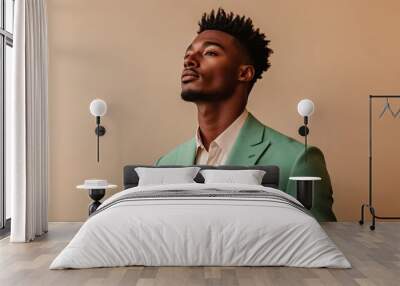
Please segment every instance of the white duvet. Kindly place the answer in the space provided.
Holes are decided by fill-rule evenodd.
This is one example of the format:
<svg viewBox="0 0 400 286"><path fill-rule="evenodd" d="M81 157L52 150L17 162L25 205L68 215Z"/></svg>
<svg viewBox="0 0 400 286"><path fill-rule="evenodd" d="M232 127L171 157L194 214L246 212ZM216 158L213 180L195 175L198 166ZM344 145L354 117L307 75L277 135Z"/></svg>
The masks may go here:
<svg viewBox="0 0 400 286"><path fill-rule="evenodd" d="M157 198L121 201L115 204L115 201L134 192L180 190L205 191L212 189L220 191L259 190L284 197L298 204L301 204L292 197L279 190L262 186L230 184L194 184L185 184L146 186L131 188L116 194L105 201L100 207L100 211L85 222L72 240L50 265L50 269L103 267L135 265L158 266L271 266L316 267L348 268L352 266L314 218L295 207L287 204L255 198L215 197L191 197Z"/></svg>

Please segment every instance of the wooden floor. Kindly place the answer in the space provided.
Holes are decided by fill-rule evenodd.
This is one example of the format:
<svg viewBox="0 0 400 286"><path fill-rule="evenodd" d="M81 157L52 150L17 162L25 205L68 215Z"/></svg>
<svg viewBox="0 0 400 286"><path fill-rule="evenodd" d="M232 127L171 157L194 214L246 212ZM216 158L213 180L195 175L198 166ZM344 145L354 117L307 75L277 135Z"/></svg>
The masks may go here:
<svg viewBox="0 0 400 286"><path fill-rule="evenodd" d="M48 234L32 243L10 244L8 237L0 241L0 286L35 285L66 285L70 286L81 285L131 285L142 286L165 285L169 286L190 285L224 285L228 286L241 285L336 285L382 285L386 286L395 285L400 285L400 222L379 222L375 231L370 231L367 225L360 226L356 223L324 223L323 227L344 253L352 264L353 268L348 270L334 269L314 269L279 267L129 267L76 270L48 270L49 264L73 236L80 227L82 223L50 223Z"/></svg>

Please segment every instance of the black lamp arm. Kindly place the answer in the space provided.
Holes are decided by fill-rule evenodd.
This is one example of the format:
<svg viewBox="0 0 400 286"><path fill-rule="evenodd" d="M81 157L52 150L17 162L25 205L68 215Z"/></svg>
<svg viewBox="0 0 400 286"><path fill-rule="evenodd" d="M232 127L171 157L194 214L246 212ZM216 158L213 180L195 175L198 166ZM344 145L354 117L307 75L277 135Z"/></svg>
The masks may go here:
<svg viewBox="0 0 400 286"><path fill-rule="evenodd" d="M309 122L308 116L304 116L304 125L300 126L300 127L298 131L299 135L305 137L305 150L304 148L305 156L305 160L307 160L306 154L307 148L307 135L309 134L309 130L307 126Z"/></svg>
<svg viewBox="0 0 400 286"><path fill-rule="evenodd" d="M96 125L95 133L97 137L97 162L99 162L99 136L103 136L106 132L106 129L102 126L100 124L100 116L96 116Z"/></svg>

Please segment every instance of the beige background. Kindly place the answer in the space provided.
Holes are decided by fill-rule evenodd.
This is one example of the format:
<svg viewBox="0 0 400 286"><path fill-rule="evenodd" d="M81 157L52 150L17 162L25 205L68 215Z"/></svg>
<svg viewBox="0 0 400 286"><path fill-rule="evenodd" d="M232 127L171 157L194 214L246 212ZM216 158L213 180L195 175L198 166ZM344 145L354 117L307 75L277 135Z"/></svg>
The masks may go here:
<svg viewBox="0 0 400 286"><path fill-rule="evenodd" d="M127 164L150 164L173 147L193 136L197 124L195 106L180 99L180 77L185 49L196 34L198 20L203 12L220 6L251 17L256 25L271 39L271 46L275 52L271 59L272 67L256 85L250 97L248 109L264 123L301 141L296 131L302 120L296 110L297 102L303 98L310 98L316 103L316 111L312 117L310 143L321 148L325 154L334 189L334 210L339 220L358 220L360 204L367 199L368 175L368 94L400 94L400 1L350 0L322 1L318 0L268 1L210 1L48 0L48 8L50 67L49 84L50 132L50 180L49 217L51 221L79 221L87 218L87 206L90 201L86 193L74 188L86 178L104 178L121 186L123 166ZM379 215L400 215L400 191L398 187L399 161L400 119L376 119L383 102L376 101L375 106L375 193L376 205ZM109 109L102 122L108 131L101 141L101 163L96 162L95 118L89 114L89 102L98 97L107 101ZM396 111L400 107L400 101L392 101Z"/></svg>

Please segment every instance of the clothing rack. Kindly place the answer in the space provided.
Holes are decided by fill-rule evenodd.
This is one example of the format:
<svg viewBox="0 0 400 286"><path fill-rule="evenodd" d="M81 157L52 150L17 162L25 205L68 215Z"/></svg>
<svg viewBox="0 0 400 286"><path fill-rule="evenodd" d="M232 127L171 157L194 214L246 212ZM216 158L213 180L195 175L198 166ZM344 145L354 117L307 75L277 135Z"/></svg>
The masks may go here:
<svg viewBox="0 0 400 286"><path fill-rule="evenodd" d="M379 118L381 118L386 110L389 110L394 118L397 118L398 112L395 113L391 110L389 102L389 98L400 98L400 95L370 95L369 98L369 197L368 204L362 204L361 209L361 219L359 222L360 226L364 224L364 209L366 206L369 210L372 216L372 225L370 225L370 229L373 230L375 229L375 219L388 220L396 220L400 219L400 217L385 217L377 215L373 206L372 197L372 139L372 105L373 99L380 99L385 98L387 103L385 105L384 109Z"/></svg>

